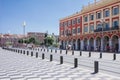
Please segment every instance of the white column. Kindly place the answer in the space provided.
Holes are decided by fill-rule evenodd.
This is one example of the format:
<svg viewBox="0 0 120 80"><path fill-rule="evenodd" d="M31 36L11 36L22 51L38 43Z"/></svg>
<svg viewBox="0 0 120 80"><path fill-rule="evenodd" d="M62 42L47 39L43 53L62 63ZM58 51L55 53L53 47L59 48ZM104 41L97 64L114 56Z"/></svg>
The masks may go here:
<svg viewBox="0 0 120 80"><path fill-rule="evenodd" d="M69 41L67 41L67 45L69 45Z"/></svg>
<svg viewBox="0 0 120 80"><path fill-rule="evenodd" d="M88 23L88 33L90 33L90 24ZM89 14L87 14L88 16L88 21L89 23Z"/></svg>
<svg viewBox="0 0 120 80"><path fill-rule="evenodd" d="M95 15L96 12L94 10L94 29L96 29L96 13Z"/></svg>
<svg viewBox="0 0 120 80"><path fill-rule="evenodd" d="M65 41L63 41L63 49L65 49Z"/></svg>
<svg viewBox="0 0 120 80"><path fill-rule="evenodd" d="M101 38L101 51L103 51L103 38Z"/></svg>
<svg viewBox="0 0 120 80"><path fill-rule="evenodd" d="M120 3L119 5L119 26L120 24ZM120 26L119 27L120 29Z"/></svg>
<svg viewBox="0 0 120 80"><path fill-rule="evenodd" d="M96 50L96 39L94 39L94 50Z"/></svg>
<svg viewBox="0 0 120 80"><path fill-rule="evenodd" d="M88 51L90 47L89 43L90 43L88 38L87 43L87 49Z"/></svg>
<svg viewBox="0 0 120 80"><path fill-rule="evenodd" d="M119 48L118 52L120 52L120 37L118 42L119 44Z"/></svg>
<svg viewBox="0 0 120 80"><path fill-rule="evenodd" d="M78 48L77 41L76 39L75 47L76 51Z"/></svg>
<svg viewBox="0 0 120 80"><path fill-rule="evenodd" d="M110 37L109 41L109 45L111 50L112 44L112 39Z"/></svg>
<svg viewBox="0 0 120 80"><path fill-rule="evenodd" d="M83 50L84 44L82 39L81 42L81 50Z"/></svg>
<svg viewBox="0 0 120 80"><path fill-rule="evenodd" d="M109 9L110 7L110 19L109 23L110 25L110 29L112 26L112 7L110 5Z"/></svg>

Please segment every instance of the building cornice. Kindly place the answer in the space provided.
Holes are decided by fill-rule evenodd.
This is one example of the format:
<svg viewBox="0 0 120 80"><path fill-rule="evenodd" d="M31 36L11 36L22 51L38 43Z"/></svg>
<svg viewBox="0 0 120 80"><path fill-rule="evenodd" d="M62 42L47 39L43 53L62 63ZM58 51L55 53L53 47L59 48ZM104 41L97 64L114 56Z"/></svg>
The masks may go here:
<svg viewBox="0 0 120 80"><path fill-rule="evenodd" d="M120 0L100 0L96 2L95 2L83 7L81 11L79 12L77 12L74 14L60 19L60 22L64 21L69 20L83 14L87 13L91 11L97 10L97 9L105 7L113 4L116 3L120 2Z"/></svg>

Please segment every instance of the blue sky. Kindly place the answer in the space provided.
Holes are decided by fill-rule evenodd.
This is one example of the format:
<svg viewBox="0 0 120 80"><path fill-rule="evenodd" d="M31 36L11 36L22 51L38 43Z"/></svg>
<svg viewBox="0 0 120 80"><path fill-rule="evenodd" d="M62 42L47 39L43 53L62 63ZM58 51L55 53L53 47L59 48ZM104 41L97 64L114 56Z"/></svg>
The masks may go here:
<svg viewBox="0 0 120 80"><path fill-rule="evenodd" d="M0 0L0 33L4 33L19 34L23 34L23 29L22 24L25 20L26 22L26 33L29 32L46 32L48 30L49 33L52 33L59 34L59 19L70 15L78 11L80 11L83 5L87 5L89 1L91 3L95 0Z"/></svg>

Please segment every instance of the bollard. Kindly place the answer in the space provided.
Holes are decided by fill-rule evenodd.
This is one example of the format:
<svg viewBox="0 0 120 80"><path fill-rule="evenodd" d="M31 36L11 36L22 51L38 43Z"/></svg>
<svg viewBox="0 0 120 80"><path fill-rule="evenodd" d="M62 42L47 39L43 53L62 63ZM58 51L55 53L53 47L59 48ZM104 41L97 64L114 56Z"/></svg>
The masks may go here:
<svg viewBox="0 0 120 80"><path fill-rule="evenodd" d="M45 53L45 48L44 51Z"/></svg>
<svg viewBox="0 0 120 80"><path fill-rule="evenodd" d="M19 54L19 49L18 52Z"/></svg>
<svg viewBox="0 0 120 80"><path fill-rule="evenodd" d="M91 57L91 52L89 50L89 57Z"/></svg>
<svg viewBox="0 0 120 80"><path fill-rule="evenodd" d="M49 49L47 49L47 52L49 52Z"/></svg>
<svg viewBox="0 0 120 80"><path fill-rule="evenodd" d="M27 55L29 55L29 51L27 51Z"/></svg>
<svg viewBox="0 0 120 80"><path fill-rule="evenodd" d="M53 55L50 55L50 61L53 61Z"/></svg>
<svg viewBox="0 0 120 80"><path fill-rule="evenodd" d="M68 51L66 49L66 55Z"/></svg>
<svg viewBox="0 0 120 80"><path fill-rule="evenodd" d="M36 52L36 58L38 58L38 52Z"/></svg>
<svg viewBox="0 0 120 80"><path fill-rule="evenodd" d="M21 53L22 55L22 51L21 49Z"/></svg>
<svg viewBox="0 0 120 80"><path fill-rule="evenodd" d="M60 50L60 54L62 54L62 50Z"/></svg>
<svg viewBox="0 0 120 80"><path fill-rule="evenodd" d="M63 56L60 56L60 64L63 64Z"/></svg>
<svg viewBox="0 0 120 80"><path fill-rule="evenodd" d="M100 58L102 58L102 53L100 51Z"/></svg>
<svg viewBox="0 0 120 80"><path fill-rule="evenodd" d="M94 61L94 75L96 72L97 74L99 70L99 66L98 61Z"/></svg>
<svg viewBox="0 0 120 80"><path fill-rule="evenodd" d="M80 56L82 56L82 52L80 50Z"/></svg>
<svg viewBox="0 0 120 80"><path fill-rule="evenodd" d="M113 60L116 60L116 53L114 53L113 56Z"/></svg>
<svg viewBox="0 0 120 80"><path fill-rule="evenodd" d="M74 60L74 68L78 67L78 59L76 57Z"/></svg>
<svg viewBox="0 0 120 80"><path fill-rule="evenodd" d="M52 50L51 48L51 52L52 54Z"/></svg>
<svg viewBox="0 0 120 80"><path fill-rule="evenodd" d="M45 57L43 52L42 57L43 60Z"/></svg>
<svg viewBox="0 0 120 80"><path fill-rule="evenodd" d="M72 50L72 55L74 55L74 50Z"/></svg>
<svg viewBox="0 0 120 80"><path fill-rule="evenodd" d="M33 52L31 52L31 56L33 56Z"/></svg>
<svg viewBox="0 0 120 80"><path fill-rule="evenodd" d="M57 53L57 50L55 50L55 53Z"/></svg>
<svg viewBox="0 0 120 80"><path fill-rule="evenodd" d="M42 49L41 50L42 52Z"/></svg>
<svg viewBox="0 0 120 80"><path fill-rule="evenodd" d="M16 51L14 52L17 52L17 48Z"/></svg>
<svg viewBox="0 0 120 80"><path fill-rule="evenodd" d="M23 53L24 55L25 53L25 49Z"/></svg>
<svg viewBox="0 0 120 80"><path fill-rule="evenodd" d="M38 50L39 52L39 47Z"/></svg>

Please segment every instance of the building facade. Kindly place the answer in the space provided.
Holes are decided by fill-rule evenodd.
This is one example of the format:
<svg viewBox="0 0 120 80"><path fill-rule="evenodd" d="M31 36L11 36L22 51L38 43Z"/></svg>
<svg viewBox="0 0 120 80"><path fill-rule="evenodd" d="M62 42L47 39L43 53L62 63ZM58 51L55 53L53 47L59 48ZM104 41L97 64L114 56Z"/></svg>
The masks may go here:
<svg viewBox="0 0 120 80"><path fill-rule="evenodd" d="M87 4L89 5L83 7L81 11L74 14L70 16L64 18L60 20L60 25L59 29L60 41L62 48L65 49L66 47L66 45L71 44L75 50L89 50L106 51L119 51L120 53L120 0L100 0L96 2L96 0L95 1L95 2L91 4Z"/></svg>
<svg viewBox="0 0 120 80"><path fill-rule="evenodd" d="M2 47L6 46L10 46L11 44L12 47L16 47L20 46L20 43L19 45L18 40L24 37L23 35L11 34L0 34L0 46Z"/></svg>
<svg viewBox="0 0 120 80"><path fill-rule="evenodd" d="M33 37L37 40L42 43L44 43L45 33L37 32L28 32L27 34L28 38Z"/></svg>

